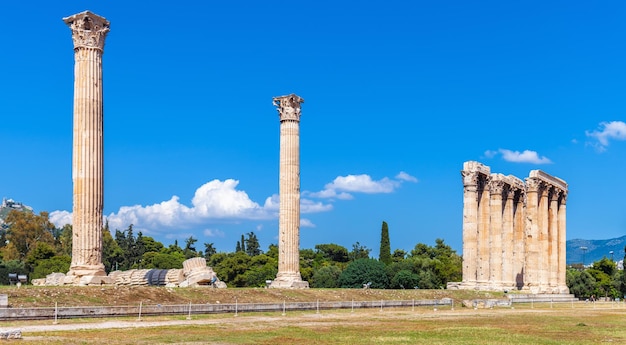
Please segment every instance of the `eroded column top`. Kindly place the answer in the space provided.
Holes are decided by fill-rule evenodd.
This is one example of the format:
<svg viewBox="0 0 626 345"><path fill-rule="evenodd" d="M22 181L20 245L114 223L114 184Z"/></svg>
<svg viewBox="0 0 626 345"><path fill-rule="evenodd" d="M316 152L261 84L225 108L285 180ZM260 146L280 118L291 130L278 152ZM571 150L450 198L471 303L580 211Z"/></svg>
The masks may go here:
<svg viewBox="0 0 626 345"><path fill-rule="evenodd" d="M304 99L294 94L289 95L273 97L273 105L278 107L279 116L281 122L285 120L291 120L300 121L301 109L300 104L304 102Z"/></svg>
<svg viewBox="0 0 626 345"><path fill-rule="evenodd" d="M89 11L85 11L62 19L69 26L72 31L72 37L75 49L82 48L94 48L103 51L105 38L110 29L110 22L104 18Z"/></svg>

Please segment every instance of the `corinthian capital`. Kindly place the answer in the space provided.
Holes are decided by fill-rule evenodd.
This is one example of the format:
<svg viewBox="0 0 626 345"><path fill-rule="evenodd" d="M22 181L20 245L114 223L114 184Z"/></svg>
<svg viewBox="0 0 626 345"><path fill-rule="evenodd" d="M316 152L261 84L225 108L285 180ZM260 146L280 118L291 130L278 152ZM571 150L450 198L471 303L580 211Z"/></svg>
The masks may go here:
<svg viewBox="0 0 626 345"><path fill-rule="evenodd" d="M102 17L88 11L85 11L62 19L70 28L72 31L72 37L75 49L82 48L95 48L103 51L105 38L110 29L109 30L110 22L103 17Z"/></svg>
<svg viewBox="0 0 626 345"><path fill-rule="evenodd" d="M300 97L294 94L289 95L276 97L273 98L273 105L277 106L279 113L280 121L287 120L292 120L299 121L300 117L301 109L300 104L304 102L303 98Z"/></svg>
<svg viewBox="0 0 626 345"><path fill-rule="evenodd" d="M538 192L539 190L542 186L542 181L536 178L528 177L530 178L526 178L526 184L528 193L529 192Z"/></svg>

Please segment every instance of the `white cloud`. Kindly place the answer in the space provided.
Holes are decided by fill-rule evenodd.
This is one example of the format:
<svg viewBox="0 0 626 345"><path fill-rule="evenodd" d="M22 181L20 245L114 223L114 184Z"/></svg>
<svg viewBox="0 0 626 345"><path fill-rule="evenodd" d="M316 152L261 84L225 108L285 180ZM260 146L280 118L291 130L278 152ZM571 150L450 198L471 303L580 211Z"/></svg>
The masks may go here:
<svg viewBox="0 0 626 345"><path fill-rule="evenodd" d="M332 204L325 204L321 202L313 201L309 199L304 199L303 197L300 201L301 214L302 213L313 213L324 212L332 210L333 208Z"/></svg>
<svg viewBox="0 0 626 345"><path fill-rule="evenodd" d="M314 228L315 226L316 225L309 220L310 219L301 218L300 221L300 227L305 227Z"/></svg>
<svg viewBox="0 0 626 345"><path fill-rule="evenodd" d="M323 190L316 192L303 192L304 195L316 198L332 198L344 200L349 200L354 198L351 193L364 193L368 194L391 193L395 191L404 182L417 182L418 179L402 171L396 175L395 179L390 179L386 177L376 181L366 174L356 175L338 176L332 182L325 185Z"/></svg>
<svg viewBox="0 0 626 345"><path fill-rule="evenodd" d="M236 190L239 180L228 179L223 182L219 180L214 180L205 184L197 189L192 201L194 213L198 216L204 218L231 218L258 219L269 218L267 211L258 204L250 199L246 192Z"/></svg>
<svg viewBox="0 0 626 345"><path fill-rule="evenodd" d="M49 220L57 227L63 227L63 226L68 224L72 224L72 213L71 213L67 211L54 211L49 214Z"/></svg>
<svg viewBox="0 0 626 345"><path fill-rule="evenodd" d="M529 150L524 150L523 152L504 149L498 149L498 151L493 151L489 150L484 153L486 157L491 158L495 157L499 153L505 161L517 163L547 164L553 163L551 160L544 156L539 157L538 152Z"/></svg>
<svg viewBox="0 0 626 345"><path fill-rule="evenodd" d="M403 171L401 171L401 172L397 174L395 178L399 180L410 182L418 182L418 179L410 175Z"/></svg>
<svg viewBox="0 0 626 345"><path fill-rule="evenodd" d="M602 152L606 150L609 145L609 140L626 140L626 123L619 121L613 121L609 122L601 122L598 129L593 131L587 131L585 132L588 137L594 138L598 141L594 145L598 151Z"/></svg>
<svg viewBox="0 0 626 345"><path fill-rule="evenodd" d="M125 229L132 223L137 231L141 231L145 234L162 233L175 228L178 233L166 235L180 238L181 234L178 230L190 228L196 225L219 221L262 220L278 218L279 198L277 194L268 197L263 206L251 200L246 192L236 189L240 181L229 179L224 181L216 180L208 182L198 188L195 193L190 206L181 204L178 196L172 196L170 200L147 206L137 205L120 207L118 211L110 214L106 218L111 229ZM301 199L301 213L325 212L332 209L333 205L307 199ZM67 211L55 211L50 213L50 221L58 227L72 223L72 214ZM209 237L224 237L224 232L214 229L205 229L204 234Z"/></svg>
<svg viewBox="0 0 626 345"><path fill-rule="evenodd" d="M491 158L495 157L498 153L498 151L488 150L484 152L484 154L486 158Z"/></svg>
<svg viewBox="0 0 626 345"><path fill-rule="evenodd" d="M223 238L225 237L225 233L223 231L216 229L208 229L208 228L203 231L203 235L207 237L219 237Z"/></svg>

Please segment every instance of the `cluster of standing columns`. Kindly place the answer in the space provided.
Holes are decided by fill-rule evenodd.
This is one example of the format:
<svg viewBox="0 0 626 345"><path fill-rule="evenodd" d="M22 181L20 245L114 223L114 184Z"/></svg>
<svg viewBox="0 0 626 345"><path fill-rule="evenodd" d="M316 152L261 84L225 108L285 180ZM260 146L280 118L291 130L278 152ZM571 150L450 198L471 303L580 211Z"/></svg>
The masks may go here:
<svg viewBox="0 0 626 345"><path fill-rule="evenodd" d="M524 181L514 176L491 173L489 167L474 161L464 162L462 173L464 189L463 226L463 280L459 283L449 283L449 288L501 291L517 289L530 291L532 293L568 293L566 282L566 202L568 187L566 182L539 170L532 170Z"/></svg>

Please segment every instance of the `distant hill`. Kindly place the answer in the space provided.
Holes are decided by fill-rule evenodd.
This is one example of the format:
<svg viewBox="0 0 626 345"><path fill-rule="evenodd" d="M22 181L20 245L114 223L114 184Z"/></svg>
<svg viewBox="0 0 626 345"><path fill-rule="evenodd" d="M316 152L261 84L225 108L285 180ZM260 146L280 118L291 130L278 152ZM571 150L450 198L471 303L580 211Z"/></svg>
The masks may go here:
<svg viewBox="0 0 626 345"><path fill-rule="evenodd" d="M32 207L23 204L19 202L14 201L13 199L9 199L3 198L0 207L0 228L4 228L4 221L11 210L27 211L31 212L33 211Z"/></svg>
<svg viewBox="0 0 626 345"><path fill-rule="evenodd" d="M566 241L566 260L567 264L582 263L584 257L584 264L588 265L605 257L611 259L611 250L613 253L613 259L618 262L624 258L624 251L626 244L626 235L618 238L603 240L591 240L575 239Z"/></svg>

